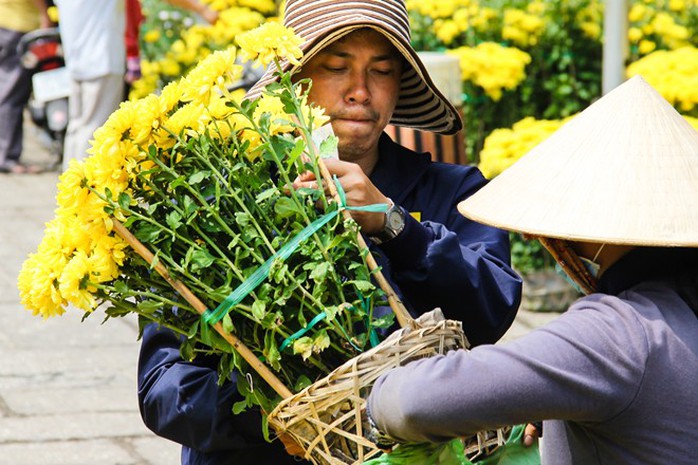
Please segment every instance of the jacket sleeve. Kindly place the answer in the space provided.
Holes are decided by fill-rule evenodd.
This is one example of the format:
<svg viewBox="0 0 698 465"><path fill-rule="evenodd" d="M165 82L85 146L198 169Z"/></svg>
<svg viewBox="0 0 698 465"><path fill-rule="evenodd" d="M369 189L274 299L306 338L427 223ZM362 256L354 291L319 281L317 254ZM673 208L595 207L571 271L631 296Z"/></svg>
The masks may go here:
<svg viewBox="0 0 698 465"><path fill-rule="evenodd" d="M446 355L424 359L390 371L377 380L368 399L371 416L381 430L398 439L413 441L441 441L507 425L552 419L582 422L606 422L628 409L642 388L649 351L645 333L632 309L617 299L601 302L582 303L571 308L553 322L509 343L476 347L471 351L452 351Z"/></svg>
<svg viewBox="0 0 698 465"><path fill-rule="evenodd" d="M447 318L462 321L465 333L472 345L495 342L504 334L513 321L520 302L522 282L520 277L510 268L510 250L507 232L471 221L461 215L457 209L457 204L484 185L486 181L475 169L472 174L461 180L458 189L448 198L439 198L437 191L431 194L436 212L430 220L420 222L408 215L405 229L398 237L379 246L390 261L391 276L415 312L420 314L439 306Z"/></svg>
<svg viewBox="0 0 698 465"><path fill-rule="evenodd" d="M146 426L158 435L202 452L241 448L264 442L261 433L261 413L255 409L236 416L232 414L232 403L240 399L234 382L228 381L219 386L215 359L197 358L196 363L190 363L183 360L179 353L180 341L174 333L151 323L144 329L138 367L138 392L140 412Z"/></svg>

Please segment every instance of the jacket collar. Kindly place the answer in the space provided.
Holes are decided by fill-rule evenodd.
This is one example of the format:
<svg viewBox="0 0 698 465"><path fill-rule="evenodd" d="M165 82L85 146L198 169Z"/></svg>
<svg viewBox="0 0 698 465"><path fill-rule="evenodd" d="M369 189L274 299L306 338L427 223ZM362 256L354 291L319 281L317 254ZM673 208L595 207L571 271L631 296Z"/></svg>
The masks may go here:
<svg viewBox="0 0 698 465"><path fill-rule="evenodd" d="M370 178L377 188L396 203L401 204L429 167L431 160L428 153L416 153L394 142L387 134L383 133L379 141L379 159L375 166Z"/></svg>

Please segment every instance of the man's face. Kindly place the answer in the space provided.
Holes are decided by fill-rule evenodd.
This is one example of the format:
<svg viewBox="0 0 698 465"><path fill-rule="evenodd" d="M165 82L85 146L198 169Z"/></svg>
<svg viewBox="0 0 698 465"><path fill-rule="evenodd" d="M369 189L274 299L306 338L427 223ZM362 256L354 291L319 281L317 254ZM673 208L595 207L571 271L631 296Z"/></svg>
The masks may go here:
<svg viewBox="0 0 698 465"><path fill-rule="evenodd" d="M331 120L334 133L339 139L339 152L341 160L356 161L367 156L378 156L377 147L379 137L391 118L397 102L400 86L403 61L402 57L386 37L373 29L361 29L350 34L326 47L306 63L297 78L312 78L312 86L309 97L311 102L324 107Z"/></svg>

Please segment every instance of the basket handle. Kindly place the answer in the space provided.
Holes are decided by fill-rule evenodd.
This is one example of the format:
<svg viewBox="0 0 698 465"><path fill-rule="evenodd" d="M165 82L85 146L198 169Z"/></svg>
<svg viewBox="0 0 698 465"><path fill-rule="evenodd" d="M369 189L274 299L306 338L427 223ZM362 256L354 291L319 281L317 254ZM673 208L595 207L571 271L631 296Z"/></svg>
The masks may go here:
<svg viewBox="0 0 698 465"><path fill-rule="evenodd" d="M202 315L207 311L206 307L191 291L184 283L172 277L162 263L158 262L153 265L154 256L150 250L142 243L121 223L113 218L113 229L150 265L190 304ZM290 398L293 394L264 363L260 361L257 357L239 338L223 329L222 324L219 322L211 325L250 365L282 398Z"/></svg>
<svg viewBox="0 0 698 465"><path fill-rule="evenodd" d="M414 321L404 305L398 297L394 290L381 271L378 265L370 251L360 231L357 231L357 241L361 250L367 250L366 261L369 268L373 273L375 278L382 290L386 293L389 304L395 315L400 327L414 327ZM337 203L341 204L341 202L337 188L330 173L325 164L313 139L304 131L302 131L304 139L313 157L317 159L321 174L325 183L329 188L331 195ZM350 219L351 215L349 211L345 209L342 212L345 219ZM299 122L294 118L296 123Z"/></svg>

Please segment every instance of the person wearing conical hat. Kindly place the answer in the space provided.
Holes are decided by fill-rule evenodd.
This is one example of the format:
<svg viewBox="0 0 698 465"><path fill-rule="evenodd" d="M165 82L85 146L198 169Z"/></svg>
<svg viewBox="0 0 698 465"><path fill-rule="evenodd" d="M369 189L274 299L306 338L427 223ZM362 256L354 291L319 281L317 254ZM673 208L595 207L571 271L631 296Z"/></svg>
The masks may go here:
<svg viewBox="0 0 698 465"><path fill-rule="evenodd" d="M388 123L450 135L463 128L458 112L436 87L410 43L409 17L403 0L287 0L284 23L305 41L301 47L305 53L295 78L312 78L309 100L325 109L339 142L339 160L326 160L326 166L341 182L349 205L390 204L388 213L353 212L354 217L371 241L381 268L413 316L440 307L447 318L462 320L468 340L474 344L496 342L512 323L520 301L521 280L510 267L508 232L463 218L456 210L457 205L487 182L477 168L432 162L429 154L417 154L393 142L383 131ZM232 403L238 400L234 380L218 387L215 360L206 367L181 360L178 341L173 334L150 325L144 331L139 364L139 396L142 415L147 426L160 435L184 445L182 464L270 464L299 463L285 453L279 441L269 444L262 439L259 411L232 416ZM255 99L264 86L276 78L270 70L246 96ZM317 187L312 175L301 175L295 186Z"/></svg>
<svg viewBox="0 0 698 465"><path fill-rule="evenodd" d="M458 209L471 219L539 238L562 267L586 294L553 322L509 343L478 347L469 352L457 351L392 370L377 381L368 399L368 410L377 431L402 441L442 441L502 425L543 420L541 455L544 464L694 464L698 455L698 403L695 398L698 381L698 133L642 77L634 77L597 101L473 196L461 203Z"/></svg>

